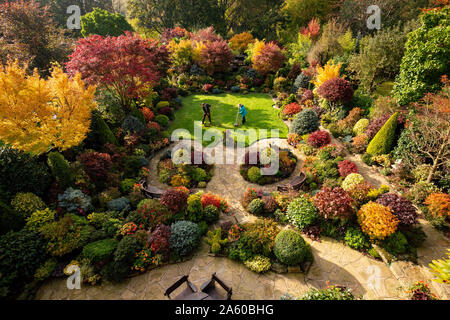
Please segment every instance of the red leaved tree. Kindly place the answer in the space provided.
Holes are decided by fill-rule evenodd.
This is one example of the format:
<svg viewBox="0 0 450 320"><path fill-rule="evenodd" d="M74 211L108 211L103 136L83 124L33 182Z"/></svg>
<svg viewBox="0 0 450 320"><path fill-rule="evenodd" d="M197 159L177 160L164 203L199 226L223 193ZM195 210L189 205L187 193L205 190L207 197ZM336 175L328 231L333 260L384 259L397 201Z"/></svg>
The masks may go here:
<svg viewBox="0 0 450 320"><path fill-rule="evenodd" d="M153 40L145 40L128 32L118 37L104 37L97 35L93 35L87 38L80 39L76 48L66 65L67 71L70 75L74 75L79 71L87 84L94 84L107 89L116 94L116 95L124 107L128 107L130 103L131 99L144 95L150 87L155 85L163 75L164 76L168 66L168 54L165 47L160 47L157 41Z"/></svg>
<svg viewBox="0 0 450 320"><path fill-rule="evenodd" d="M207 42L204 49L201 51L200 60L200 66L204 68L208 73L208 74L212 75L217 72L223 72L228 70L233 56L227 42L222 40L222 41Z"/></svg>
<svg viewBox="0 0 450 320"><path fill-rule="evenodd" d="M260 74L264 74L278 71L283 65L285 60L285 56L278 45L272 42L266 44L254 59L253 68L259 72Z"/></svg>

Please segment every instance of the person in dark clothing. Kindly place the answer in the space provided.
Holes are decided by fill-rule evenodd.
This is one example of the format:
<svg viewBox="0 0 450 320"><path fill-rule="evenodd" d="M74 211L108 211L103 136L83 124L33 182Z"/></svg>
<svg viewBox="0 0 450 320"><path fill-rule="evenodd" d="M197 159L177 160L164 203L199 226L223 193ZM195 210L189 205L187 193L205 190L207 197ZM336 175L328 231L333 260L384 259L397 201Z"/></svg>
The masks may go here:
<svg viewBox="0 0 450 320"><path fill-rule="evenodd" d="M207 116L208 118L211 126L212 123L211 118L211 110L210 112L211 105L207 104L208 103L203 103L202 105L203 113L204 111L202 122L203 125L205 122Z"/></svg>

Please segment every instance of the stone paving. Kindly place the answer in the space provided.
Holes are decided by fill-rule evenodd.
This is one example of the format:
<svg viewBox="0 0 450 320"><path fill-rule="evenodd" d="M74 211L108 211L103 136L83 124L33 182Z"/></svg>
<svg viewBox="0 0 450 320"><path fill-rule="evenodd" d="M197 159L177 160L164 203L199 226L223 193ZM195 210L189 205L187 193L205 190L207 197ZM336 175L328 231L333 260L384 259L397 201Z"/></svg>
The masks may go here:
<svg viewBox="0 0 450 320"><path fill-rule="evenodd" d="M279 274L272 272L259 275L250 271L242 264L223 257L213 257L208 254L209 248L204 242L191 260L177 264L168 265L128 279L118 284L107 283L97 286L82 286L81 290L67 290L65 280L51 279L44 283L36 295L36 299L168 299L163 295L164 290L180 277L187 274L195 285L199 286L209 278L214 272L229 285L233 288L233 299L265 300L278 299L287 292L297 296L311 288L325 288L328 281L332 284L344 285L352 289L355 295L364 299L404 299L401 288L409 285L415 280L425 280L432 285L432 290L442 299L450 299L449 285L440 285L430 281L431 275L427 269L428 264L433 259L446 257L445 251L450 245L448 240L425 221L420 220L429 239L418 250L418 266L408 262L394 262L389 265L362 254L333 239L322 238L320 242L304 239L311 244L315 260L308 274L297 273ZM241 222L250 222L257 218L245 212L240 203L241 196L247 187L262 188L244 180L239 173L239 165L216 165L214 175L205 190L220 195L227 200L230 206L230 213L221 217L221 222L228 220ZM382 184L388 184L384 177L376 173L353 155L346 157L356 162L363 176L377 187ZM163 189L168 188L157 180L156 165L163 150L150 161L150 172L149 183ZM267 139L259 143L266 144L276 144L282 148L289 147L285 139ZM299 159L294 175L300 171L303 157L297 150L290 148ZM262 187L263 190L272 191L282 182Z"/></svg>

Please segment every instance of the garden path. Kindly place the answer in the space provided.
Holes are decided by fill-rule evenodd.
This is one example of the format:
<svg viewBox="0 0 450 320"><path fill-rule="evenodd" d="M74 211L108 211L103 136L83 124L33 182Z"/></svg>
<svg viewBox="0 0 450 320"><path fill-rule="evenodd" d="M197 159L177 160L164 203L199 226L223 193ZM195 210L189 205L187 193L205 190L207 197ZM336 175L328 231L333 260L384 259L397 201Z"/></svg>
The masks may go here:
<svg viewBox="0 0 450 320"><path fill-rule="evenodd" d="M233 299L258 299L263 300L278 299L286 293L298 295L312 288L325 288L328 280L331 284L344 285L353 289L354 295L366 299L404 299L402 290L414 281L432 278L426 267L431 260L444 257L446 248L450 247L448 240L425 221L420 220L429 238L419 250L419 265L400 262L387 264L364 255L333 239L323 238L319 241L305 240L311 244L315 260L308 274L298 273L277 274L272 271L264 274L253 273L242 264L223 257L213 257L209 255L209 247L203 242L191 260L176 264L168 265L128 279L119 284L105 283L98 286L84 286L79 290L67 290L65 279L52 279L45 282L36 295L36 299L167 299L163 293L178 277L187 274L195 285L200 286L214 272L233 288ZM204 191L221 195L230 205L230 213L221 217L221 222L229 220L241 223L250 222L257 219L245 211L240 202L243 192L249 187L261 188L260 186L247 182L240 176L238 164L215 166L214 176ZM387 183L384 178L353 156L346 157L355 162L365 178L376 186ZM161 150L150 162L149 184L165 189L168 187L158 181L156 166L160 156L165 150ZM303 157L297 150L289 146L285 139L268 139L259 142L263 144L273 143L283 148L290 148L299 159L295 173L300 171ZM450 299L449 286L440 285L433 283L432 290L443 299ZM265 191L274 191L279 183L262 187ZM232 152L228 148L224 152Z"/></svg>

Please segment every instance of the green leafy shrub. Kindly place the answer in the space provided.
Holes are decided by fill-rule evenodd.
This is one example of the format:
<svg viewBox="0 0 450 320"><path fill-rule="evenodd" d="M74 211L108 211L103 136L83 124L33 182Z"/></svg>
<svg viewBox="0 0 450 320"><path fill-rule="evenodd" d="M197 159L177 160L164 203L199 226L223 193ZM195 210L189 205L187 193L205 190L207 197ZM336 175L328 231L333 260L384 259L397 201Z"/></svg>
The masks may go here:
<svg viewBox="0 0 450 320"><path fill-rule="evenodd" d="M59 185L64 189L68 188L72 185L74 181L69 164L69 162L65 159L63 155L57 152L50 152L48 155L48 164L54 177L56 177Z"/></svg>
<svg viewBox="0 0 450 320"><path fill-rule="evenodd" d="M2 190L4 200L8 202L13 198L13 196L20 192L26 193L29 192L41 197L45 195L51 183L51 178L44 163L42 163L28 154L9 148L3 148L0 153L0 190Z"/></svg>
<svg viewBox="0 0 450 320"><path fill-rule="evenodd" d="M87 13L81 17L81 34L85 37L92 35L110 36L117 37L124 34L125 30L126 31L134 32L133 28L128 22L125 17L119 13L112 13L100 8L95 7L92 11Z"/></svg>
<svg viewBox="0 0 450 320"><path fill-rule="evenodd" d="M193 194L188 197L187 202L187 212L189 220L193 222L199 222L203 219L204 213L203 206L201 200L201 196L197 194Z"/></svg>
<svg viewBox="0 0 450 320"><path fill-rule="evenodd" d="M253 166L248 170L247 175L249 180L254 183L258 183L262 176L261 171L261 169L255 166Z"/></svg>
<svg viewBox="0 0 450 320"><path fill-rule="evenodd" d="M253 223L245 226L245 231L242 233L239 241L247 248L250 249L251 254L261 254L267 256L271 256L273 253L273 248L276 235L279 233L279 228L276 222L270 219L260 219ZM246 259L240 259L243 261Z"/></svg>
<svg viewBox="0 0 450 320"><path fill-rule="evenodd" d="M207 223L213 223L219 220L219 216L220 212L218 208L216 206L212 205L209 205L205 207L204 212L204 218Z"/></svg>
<svg viewBox="0 0 450 320"><path fill-rule="evenodd" d="M169 120L169 118L165 115L160 114L156 116L154 120L156 122L162 127L164 128L168 126Z"/></svg>
<svg viewBox="0 0 450 320"><path fill-rule="evenodd" d="M290 266L298 265L302 263L308 259L311 255L310 249L307 244L299 233L291 230L282 230L276 237L274 247L274 253L278 260L283 264Z"/></svg>
<svg viewBox="0 0 450 320"><path fill-rule="evenodd" d="M124 279L130 272L131 268L135 261L137 252L142 249L142 245L136 237L132 236L124 236L117 245L117 249L114 253L112 262L109 263L102 271L108 280L120 281Z"/></svg>
<svg viewBox="0 0 450 320"><path fill-rule="evenodd" d="M252 200L250 204L249 205L249 212L255 215L260 215L264 213L264 203L261 199L257 198L257 199Z"/></svg>
<svg viewBox="0 0 450 320"><path fill-rule="evenodd" d="M290 133L295 133L301 136L318 130L319 126L319 120L315 111L311 109L306 109L298 113L292 123L291 129Z"/></svg>
<svg viewBox="0 0 450 320"><path fill-rule="evenodd" d="M117 240L113 239L105 239L94 242L90 243L83 248L82 255L93 263L103 261L111 257L116 249L118 244Z"/></svg>
<svg viewBox="0 0 450 320"><path fill-rule="evenodd" d="M434 193L439 192L439 188L434 185L433 183L429 183L425 181L422 181L415 184L410 188L406 194L406 198L413 202L414 204L418 205L422 205L425 200L430 194Z"/></svg>
<svg viewBox="0 0 450 320"><path fill-rule="evenodd" d="M171 227L170 248L181 257L185 256L192 252L199 244L200 238L200 229L198 225L192 222L188 221L179 221L172 224Z"/></svg>
<svg viewBox="0 0 450 320"><path fill-rule="evenodd" d="M54 221L55 221L55 216L56 212L48 208L47 208L43 210L38 210L32 213L30 217L27 218L26 223L26 227L30 230L39 231L40 228L45 225Z"/></svg>
<svg viewBox="0 0 450 320"><path fill-rule="evenodd" d="M43 264L37 269L34 275L34 279L38 281L43 281L50 277L55 269L57 267L58 263L57 259L53 258L50 258Z"/></svg>
<svg viewBox="0 0 450 320"><path fill-rule="evenodd" d="M16 231L21 230L25 222L23 216L18 214L10 207L5 204L0 200L0 235L6 234L7 232L12 231Z"/></svg>
<svg viewBox="0 0 450 320"><path fill-rule="evenodd" d="M387 154L391 151L392 146L394 142L396 127L397 129L397 123L398 113L396 113L389 118L389 119L371 141L368 146L366 152L372 156L376 155L380 155Z"/></svg>
<svg viewBox="0 0 450 320"><path fill-rule="evenodd" d="M450 31L449 19L448 19L450 8L447 6L440 10L431 10L421 15L421 26L417 29L408 34L408 39L405 46L406 50L400 68L400 72L396 79L393 91L394 96L401 105L405 105L418 100L427 92L433 92L438 90L440 86L440 77L444 74L449 74L449 69L448 58L450 45L448 35Z"/></svg>
<svg viewBox="0 0 450 320"><path fill-rule="evenodd" d="M263 273L269 271L271 267L271 263L269 258L259 255L257 255L248 260L244 261L244 265L252 271L258 273Z"/></svg>
<svg viewBox="0 0 450 320"><path fill-rule="evenodd" d="M346 233L345 236L344 240L346 245L354 249L359 250L365 250L370 248L371 246L370 242L361 230L356 228L349 228Z"/></svg>
<svg viewBox="0 0 450 320"><path fill-rule="evenodd" d="M300 300L355 300L355 298L349 289L342 287L334 286L330 286L325 289L317 289L313 288L307 292L303 294L300 298Z"/></svg>
<svg viewBox="0 0 450 320"><path fill-rule="evenodd" d="M20 293L24 283L32 279L37 268L47 259L46 246L44 239L37 232L24 229L17 232L11 232L0 237L0 273L2 277L0 284L0 288L2 292L6 292L6 296L11 298Z"/></svg>
<svg viewBox="0 0 450 320"><path fill-rule="evenodd" d="M84 246L88 242L92 235L92 233L95 229L91 226L87 226L88 222L86 218L77 216L73 214L67 214L59 220L44 225L39 229L44 238L48 240L47 251L53 256L61 257L74 251Z"/></svg>
<svg viewBox="0 0 450 320"><path fill-rule="evenodd" d="M388 252L394 255L395 256L407 252L408 248L408 242L405 236L399 231L397 231L383 240L382 247Z"/></svg>
<svg viewBox="0 0 450 320"><path fill-rule="evenodd" d="M290 222L296 227L302 230L316 222L318 218L318 209L314 205L312 201L303 195L291 201L287 208L286 215Z"/></svg>
<svg viewBox="0 0 450 320"><path fill-rule="evenodd" d="M196 167L196 168L193 169L191 175L192 180L197 181L195 182L207 181L208 177L208 175L204 169Z"/></svg>
<svg viewBox="0 0 450 320"><path fill-rule="evenodd" d="M126 179L122 180L120 184L120 188L123 193L124 194L128 194L133 190L134 184L137 182L135 181L137 180L128 178L129 179Z"/></svg>
<svg viewBox="0 0 450 320"><path fill-rule="evenodd" d="M140 156L130 156L125 159L124 164L124 177L127 178L135 178L138 174L140 169L145 166L149 164L148 160Z"/></svg>
<svg viewBox="0 0 450 320"><path fill-rule="evenodd" d="M363 134L369 125L369 120L367 119L360 119L354 126L353 128L353 132L354 136L357 136Z"/></svg>
<svg viewBox="0 0 450 320"><path fill-rule="evenodd" d="M25 218L30 216L34 212L38 210L42 210L46 208L45 204L41 198L31 193L18 193L11 202L11 204L14 210Z"/></svg>

